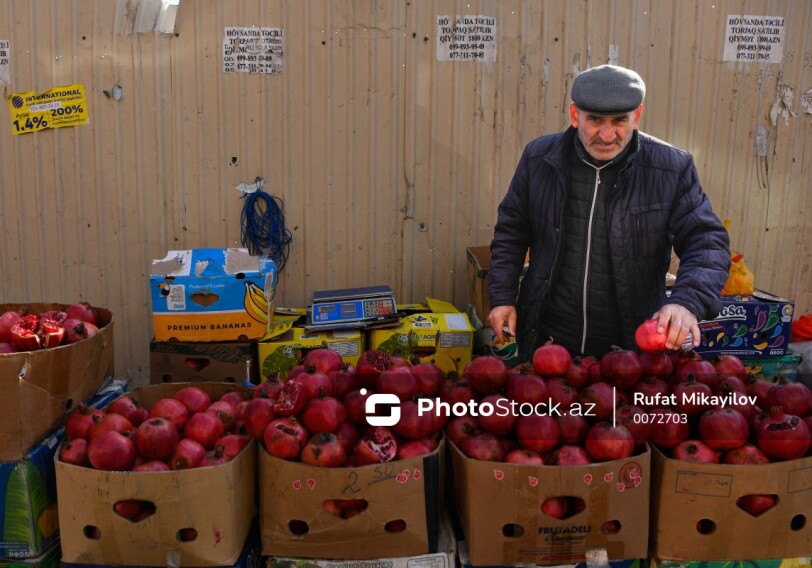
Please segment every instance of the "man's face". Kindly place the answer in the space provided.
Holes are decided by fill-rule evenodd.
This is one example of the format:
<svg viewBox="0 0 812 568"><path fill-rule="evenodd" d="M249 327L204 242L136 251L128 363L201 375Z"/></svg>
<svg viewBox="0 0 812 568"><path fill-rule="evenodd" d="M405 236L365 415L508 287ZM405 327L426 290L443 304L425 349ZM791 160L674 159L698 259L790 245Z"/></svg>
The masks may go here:
<svg viewBox="0 0 812 568"><path fill-rule="evenodd" d="M631 140L633 133L638 127L643 108L642 105L632 112L618 115L600 115L582 111L572 103L570 107L571 124L578 130L578 136L586 150L595 159L601 161L611 160L621 152Z"/></svg>

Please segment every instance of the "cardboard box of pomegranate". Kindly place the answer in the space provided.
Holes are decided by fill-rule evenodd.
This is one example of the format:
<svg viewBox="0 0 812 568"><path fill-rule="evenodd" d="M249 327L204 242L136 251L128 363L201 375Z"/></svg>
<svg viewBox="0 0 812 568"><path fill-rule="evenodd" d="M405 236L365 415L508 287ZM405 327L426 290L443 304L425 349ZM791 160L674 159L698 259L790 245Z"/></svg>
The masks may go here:
<svg viewBox="0 0 812 568"><path fill-rule="evenodd" d="M454 482L455 497L454 501L464 537L470 562L474 566L502 566L524 564L572 564L586 561L594 551L605 550L608 561L645 558L648 554L649 508L649 492L651 485L651 450L624 459L581 466L533 466L476 460L466 457L453 443L449 443ZM582 506L583 510L561 519L544 514L540 508L546 500L554 497L569 497Z"/></svg>
<svg viewBox="0 0 812 568"><path fill-rule="evenodd" d="M246 381L251 384L259 384L257 340L225 342L169 342L152 340L150 344L150 384L158 384L172 382L221 382L242 384L246 386Z"/></svg>
<svg viewBox="0 0 812 568"><path fill-rule="evenodd" d="M652 556L659 559L692 561L743 560L807 557L812 553L812 524L808 521L812 506L812 457L757 465L734 465L694 463L670 459L654 448L652 460L652 518L650 551ZM740 498L749 495L766 495L775 504L756 516L737 505Z"/></svg>
<svg viewBox="0 0 812 568"><path fill-rule="evenodd" d="M281 459L270 455L263 446L259 448L260 523L263 555L276 557L329 558L352 560L412 556L437 552L442 509L443 455L445 443L441 442L437 449L428 455L374 465L355 467L326 468ZM351 500L364 510L344 519L327 505L333 500Z"/></svg>
<svg viewBox="0 0 812 568"><path fill-rule="evenodd" d="M35 442L57 425L76 404L87 399L97 391L107 376L114 373L113 313L103 308L95 308L99 316L99 331L93 336L72 344L32 351L0 355L0 382L3 392L0 402L0 461L12 461L22 458ZM31 303L27 304L0 304L0 312L26 310L30 315L53 310L64 311L67 305L50 303Z"/></svg>
<svg viewBox="0 0 812 568"><path fill-rule="evenodd" d="M150 284L155 339L161 341L236 341L263 337L273 320L277 278L277 267L270 258L250 255L247 249L229 248L225 249L199 249L168 252L165 258L152 260Z"/></svg>
<svg viewBox="0 0 812 568"><path fill-rule="evenodd" d="M152 472L113 472L72 465L56 460L56 477L63 562L96 565L134 566L232 566L239 558L256 512L256 444L254 440L232 460L220 465L183 470ZM134 389L130 394L148 408L160 398L170 397L181 388L194 384L207 392L213 400L230 391L238 391L249 397L250 389L227 383L169 383ZM113 503L131 499L146 501L154 505L154 513L137 522L130 521L114 512Z"/></svg>
<svg viewBox="0 0 812 568"><path fill-rule="evenodd" d="M58 541L49 546L42 554L34 558L0 558L0 568L62 568L61 557L61 549Z"/></svg>

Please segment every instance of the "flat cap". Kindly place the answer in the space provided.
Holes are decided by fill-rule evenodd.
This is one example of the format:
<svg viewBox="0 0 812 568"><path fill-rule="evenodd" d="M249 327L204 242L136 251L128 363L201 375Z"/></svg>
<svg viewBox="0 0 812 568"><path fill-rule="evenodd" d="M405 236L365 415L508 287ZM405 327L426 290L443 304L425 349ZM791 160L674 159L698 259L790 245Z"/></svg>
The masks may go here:
<svg viewBox="0 0 812 568"><path fill-rule="evenodd" d="M598 114L622 114L636 110L642 104L645 94L645 85L639 74L632 70L617 66L607 64L588 69L580 73L573 82L571 92L571 97L576 106L581 110Z"/></svg>

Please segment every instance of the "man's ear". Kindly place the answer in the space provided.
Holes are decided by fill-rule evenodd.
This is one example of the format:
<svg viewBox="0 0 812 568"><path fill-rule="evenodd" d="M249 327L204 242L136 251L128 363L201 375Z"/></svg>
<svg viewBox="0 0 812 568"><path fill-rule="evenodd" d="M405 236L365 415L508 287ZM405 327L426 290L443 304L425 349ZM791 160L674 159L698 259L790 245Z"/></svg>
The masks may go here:
<svg viewBox="0 0 812 568"><path fill-rule="evenodd" d="M643 110L643 106L642 104L634 111L633 124L633 128L637 130L639 123Z"/></svg>
<svg viewBox="0 0 812 568"><path fill-rule="evenodd" d="M578 109L574 103L570 103L570 118L572 127L577 128L578 126Z"/></svg>

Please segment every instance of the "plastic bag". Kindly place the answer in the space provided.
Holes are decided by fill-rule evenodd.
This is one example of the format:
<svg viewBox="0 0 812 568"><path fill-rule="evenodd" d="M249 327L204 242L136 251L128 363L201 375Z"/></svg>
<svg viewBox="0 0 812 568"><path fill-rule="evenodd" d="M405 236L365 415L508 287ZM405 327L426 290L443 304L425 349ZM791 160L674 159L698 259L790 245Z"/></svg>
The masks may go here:
<svg viewBox="0 0 812 568"><path fill-rule="evenodd" d="M752 295L755 289L754 282L754 274L747 266L741 253L731 251L731 264L728 279L721 292L723 296L746 295ZM723 222L724 226L729 232L730 220L726 218Z"/></svg>

